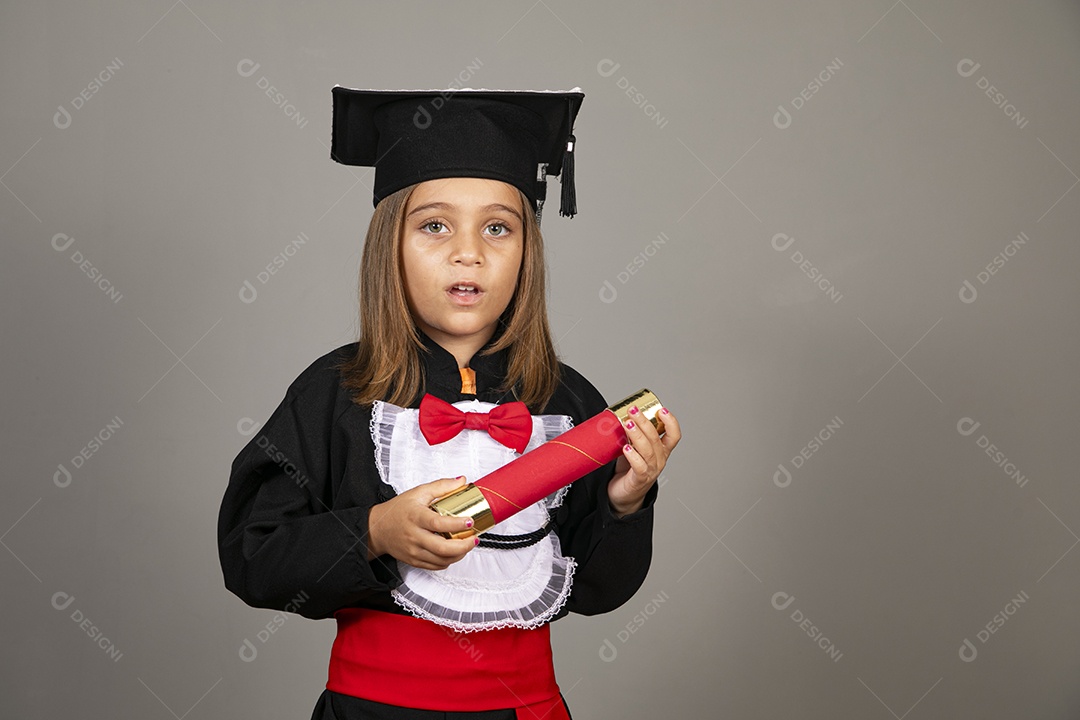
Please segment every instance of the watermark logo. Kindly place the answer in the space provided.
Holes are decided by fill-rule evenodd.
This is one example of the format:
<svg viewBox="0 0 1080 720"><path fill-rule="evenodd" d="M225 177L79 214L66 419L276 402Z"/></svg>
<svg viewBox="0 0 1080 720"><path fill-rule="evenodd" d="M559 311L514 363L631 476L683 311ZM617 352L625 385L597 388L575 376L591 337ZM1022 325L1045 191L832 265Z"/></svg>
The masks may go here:
<svg viewBox="0 0 1080 720"><path fill-rule="evenodd" d="M990 280L1005 264L1008 260L1015 256L1021 246L1025 246L1030 239L1024 232L1020 232L1014 240L1008 243L1004 249L994 257L990 263L986 265L985 269L977 273L976 278L980 285L986 285ZM978 296L978 291L975 285L965 279L959 293L960 300L966 304L974 303Z"/></svg>
<svg viewBox="0 0 1080 720"><path fill-rule="evenodd" d="M834 77L843 63L839 58L835 58L794 97L789 105L793 109L789 112L786 106L782 104L778 106L777 112L773 115L773 123L777 128L782 130L790 127L793 119L793 113L802 109L810 99L820 91L825 84Z"/></svg>
<svg viewBox="0 0 1080 720"><path fill-rule="evenodd" d="M76 623L107 656L115 662L119 662L123 654L80 609L75 608L70 615L71 620ZM51 604L57 611L64 611L74 603L75 597L68 593L59 590L51 597Z"/></svg>
<svg viewBox="0 0 1080 720"><path fill-rule="evenodd" d="M261 646L267 643L272 637L284 624L288 618L287 613L293 613L309 599L306 591L302 591L283 607L283 611L276 614L254 635ZM245 637L239 649L239 656L243 662L252 662L258 657L258 647L249 639Z"/></svg>
<svg viewBox="0 0 1080 720"><path fill-rule="evenodd" d="M463 84L471 79L484 63L478 57L473 60L447 84L447 89L435 93L434 99L419 104L413 118L413 125L421 130L427 129L433 121L432 111L437 112L445 105L446 101L462 89L466 89Z"/></svg>
<svg viewBox="0 0 1080 720"><path fill-rule="evenodd" d="M812 282L816 286L835 304L840 302L843 296L829 280L824 277L823 273L808 260L799 249L794 249L789 258ZM772 237L771 244L774 250L783 253L795 243L795 238L784 233L777 233Z"/></svg>
<svg viewBox="0 0 1080 720"><path fill-rule="evenodd" d="M844 423L838 416L834 416L798 453L791 458L790 463L794 469L800 469L835 433ZM790 485L792 480L792 473L782 462L774 474L774 482L779 488L784 488Z"/></svg>
<svg viewBox="0 0 1080 720"><path fill-rule="evenodd" d="M1018 487L1024 487L1029 479L1019 471L1015 464L1011 462L999 448L988 439L986 435L981 434L976 440L976 445L988 455L996 466L1000 467L1007 476L1012 479ZM957 430L962 436L969 437L982 425L969 417L962 417L957 424Z"/></svg>
<svg viewBox="0 0 1080 720"><path fill-rule="evenodd" d="M116 304L120 302L123 296L113 284L104 276L102 272L87 259L80 250L74 249L71 254L69 259L88 277L93 284L104 292L106 296ZM65 252L74 242L74 238L63 233L58 233L52 237L51 245L58 252Z"/></svg>
<svg viewBox="0 0 1080 720"><path fill-rule="evenodd" d="M243 417L237 421L237 430L240 435L247 437L253 434L259 428L259 423L248 417Z"/></svg>
<svg viewBox="0 0 1080 720"><path fill-rule="evenodd" d="M625 93L636 107L640 108L644 115L652 120L658 129L663 129L667 125L668 119L660 114L655 106L647 99L645 95L624 76L620 76L616 81L616 86ZM610 59L601 59L597 65L597 71L600 76L606 78L613 76L622 65Z"/></svg>
<svg viewBox="0 0 1080 720"><path fill-rule="evenodd" d="M1008 118L1012 119L1017 128L1024 129L1028 123L1028 119L1020 114L1016 107L1006 99L1004 95L984 76L980 76L976 83L977 88L983 91L996 107L1000 108ZM982 65L971 59L965 58L957 63L957 73L964 78L972 77Z"/></svg>
<svg viewBox="0 0 1080 720"><path fill-rule="evenodd" d="M256 82L257 88L264 91L267 96L275 106L282 110L286 117L292 119L298 128L302 129L307 126L308 121L298 110L265 76L260 76ZM244 78L248 78L254 75L262 65L250 59L242 59L237 66L237 73Z"/></svg>
<svg viewBox="0 0 1080 720"><path fill-rule="evenodd" d="M123 66L123 62L117 57L107 64L103 70L86 85L70 102L71 112L63 105L59 105L57 111L54 115L53 122L58 129L64 130L71 126L73 119L72 112L76 112L82 109L90 99L98 93L106 83L114 77L119 68Z"/></svg>
<svg viewBox="0 0 1080 720"><path fill-rule="evenodd" d="M649 618L656 614L660 605L669 600L667 592L663 591L647 603L644 608L633 617L615 636L620 646L629 641L632 636L645 625ZM599 649L599 657L605 662L613 662L617 657L619 648L606 637Z"/></svg>
<svg viewBox="0 0 1080 720"><path fill-rule="evenodd" d="M268 264L256 276L257 281L260 285L264 285L285 266L288 261L298 252L300 247L306 245L309 239L305 233L301 232L296 239L289 243L281 252L274 256ZM255 285L246 279L238 294L240 300L246 304L254 303L257 298L258 291Z"/></svg>
<svg viewBox="0 0 1080 720"><path fill-rule="evenodd" d="M843 654L801 610L795 607L790 616L791 620L829 657L835 662L839 662ZM773 594L771 601L773 607L779 611L784 611L795 602L795 596L783 591L779 591Z"/></svg>
<svg viewBox="0 0 1080 720"><path fill-rule="evenodd" d="M640 270L644 268L647 262L658 253L660 247L666 245L670 239L665 233L661 232L656 239L647 244L643 250L633 257L623 270L618 271L616 278L620 286L628 283ZM614 303L618 296L618 291L615 285L606 278L598 294L600 300L606 304Z"/></svg>
<svg viewBox="0 0 1080 720"><path fill-rule="evenodd" d="M986 625L975 634L980 645L985 645L991 637L995 633L1016 613L1021 606L1030 599L1026 591L1021 590L1019 594L1010 600L1000 612L996 613ZM973 662L978 657L978 647L966 637L959 648L958 655L963 662Z"/></svg>
<svg viewBox="0 0 1080 720"><path fill-rule="evenodd" d="M256 445L263 450L266 455L274 462L279 465L288 477L294 480L299 487L304 487L310 480L288 457L284 452L279 449L264 435L260 435L256 440Z"/></svg>
<svg viewBox="0 0 1080 720"><path fill-rule="evenodd" d="M466 655L474 662L478 662L483 658L483 654L467 636L465 632L451 627L443 626L443 630Z"/></svg>
<svg viewBox="0 0 1080 720"><path fill-rule="evenodd" d="M115 416L71 458L70 463L75 470L81 469L90 458L98 452L123 424L119 416ZM73 473L62 462L53 476L54 484L61 488L66 488L72 483Z"/></svg>

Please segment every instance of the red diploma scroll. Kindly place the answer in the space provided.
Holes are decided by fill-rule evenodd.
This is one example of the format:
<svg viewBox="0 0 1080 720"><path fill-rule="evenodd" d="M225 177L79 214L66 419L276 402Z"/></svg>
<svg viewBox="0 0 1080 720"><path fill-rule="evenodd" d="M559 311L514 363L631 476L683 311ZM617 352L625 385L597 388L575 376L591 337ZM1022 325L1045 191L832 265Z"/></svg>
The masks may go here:
<svg viewBox="0 0 1080 720"><path fill-rule="evenodd" d="M478 534L617 458L628 440L623 425L629 418L639 422L650 421L662 435L664 426L658 412L662 406L654 394L644 388L577 426L448 496L435 501L430 507L442 515L473 518L473 528L446 536L460 538ZM640 412L631 416L628 411L635 404Z"/></svg>

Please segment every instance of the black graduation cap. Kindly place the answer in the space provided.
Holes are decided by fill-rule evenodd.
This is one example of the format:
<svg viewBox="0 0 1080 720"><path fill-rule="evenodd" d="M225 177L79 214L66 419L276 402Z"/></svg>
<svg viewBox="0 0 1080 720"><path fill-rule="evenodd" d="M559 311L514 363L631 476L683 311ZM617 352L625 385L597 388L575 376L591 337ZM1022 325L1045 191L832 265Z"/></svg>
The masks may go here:
<svg viewBox="0 0 1080 720"><path fill-rule="evenodd" d="M579 87L568 91L510 91L459 89L437 90L360 90L336 86L332 89L333 99L332 159L342 164L375 167L374 204L390 194L412 184L444 177L480 177L504 181L520 189L532 203L539 219L546 192L546 175L561 176L561 198L560 215L573 217L577 212L574 182L573 123L584 97Z"/></svg>

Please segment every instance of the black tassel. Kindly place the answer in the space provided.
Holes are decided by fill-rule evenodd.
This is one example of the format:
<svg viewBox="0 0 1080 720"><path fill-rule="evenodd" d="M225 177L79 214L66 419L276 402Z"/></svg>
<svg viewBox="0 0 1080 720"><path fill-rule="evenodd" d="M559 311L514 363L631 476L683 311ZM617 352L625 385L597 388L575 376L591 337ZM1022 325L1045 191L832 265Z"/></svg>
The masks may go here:
<svg viewBox="0 0 1080 720"><path fill-rule="evenodd" d="M573 217L577 212L577 206L574 173L574 153L575 135L569 134L567 146L564 154L560 176L561 188L561 198L560 215L566 217Z"/></svg>

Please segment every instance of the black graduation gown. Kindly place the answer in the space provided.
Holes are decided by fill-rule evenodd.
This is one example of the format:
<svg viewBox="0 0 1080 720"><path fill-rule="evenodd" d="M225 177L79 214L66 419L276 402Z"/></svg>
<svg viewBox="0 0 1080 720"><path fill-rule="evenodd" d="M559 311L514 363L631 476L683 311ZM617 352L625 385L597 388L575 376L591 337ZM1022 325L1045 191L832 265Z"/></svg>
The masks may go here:
<svg viewBox="0 0 1080 720"><path fill-rule="evenodd" d="M293 612L310 619L330 619L338 608L358 606L406 615L389 594L400 581L395 560L387 554L368 562L366 540L369 508L393 497L396 492L379 477L370 429L371 407L353 403L333 365L357 353L357 342L326 353L305 369L290 385L280 405L235 458L218 517L219 555L226 588L253 607ZM562 552L578 562L569 599L553 620L572 612L587 615L609 612L625 603L642 585L651 562L653 509L658 487L651 488L640 511L619 519L613 515L605 492L616 465L614 460L573 484L555 518ZM408 407L418 408L424 391L451 403L473 399L493 403L509 402L515 398L495 391L506 369L507 350L490 356L474 355L469 364L475 374L476 394L463 394L457 359L421 331L428 354L423 355L427 385ZM577 425L602 411L609 404L590 382L566 364L561 364L562 381L542 414L565 414ZM324 690L312 717L341 720L374 717L443 718L447 714L399 709ZM513 712L465 713L475 718L514 718Z"/></svg>

